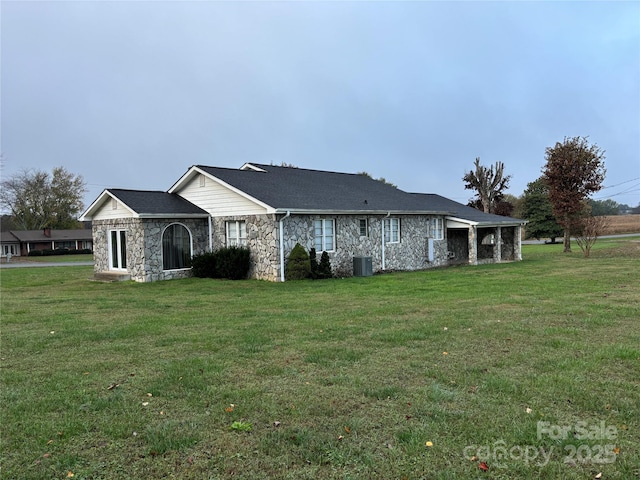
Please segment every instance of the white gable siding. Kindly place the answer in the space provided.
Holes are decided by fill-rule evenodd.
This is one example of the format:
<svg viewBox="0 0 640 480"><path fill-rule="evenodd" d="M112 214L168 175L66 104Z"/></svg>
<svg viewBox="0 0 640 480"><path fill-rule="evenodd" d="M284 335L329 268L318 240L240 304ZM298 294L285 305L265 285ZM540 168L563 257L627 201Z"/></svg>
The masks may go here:
<svg viewBox="0 0 640 480"><path fill-rule="evenodd" d="M92 220L105 220L123 218L133 218L134 216L129 209L124 206L121 202L117 202L117 208L113 209L112 203L112 199L110 198L104 202L92 217Z"/></svg>
<svg viewBox="0 0 640 480"><path fill-rule="evenodd" d="M256 215L264 214L268 211L264 207L221 185L210 178L206 178L205 186L200 186L200 176L196 175L180 190L175 192L192 203L207 211L214 217L223 216Z"/></svg>

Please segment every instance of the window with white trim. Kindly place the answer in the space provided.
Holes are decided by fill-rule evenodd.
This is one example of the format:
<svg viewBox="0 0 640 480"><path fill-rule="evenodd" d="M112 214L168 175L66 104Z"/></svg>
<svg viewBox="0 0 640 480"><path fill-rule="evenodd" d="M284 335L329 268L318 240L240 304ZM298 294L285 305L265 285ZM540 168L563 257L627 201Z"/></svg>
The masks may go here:
<svg viewBox="0 0 640 480"><path fill-rule="evenodd" d="M442 240L444 237L443 218L432 218L429 225L429 231L428 236L436 240Z"/></svg>
<svg viewBox="0 0 640 480"><path fill-rule="evenodd" d="M384 218L385 240L386 243L400 243L400 218Z"/></svg>
<svg viewBox="0 0 640 480"><path fill-rule="evenodd" d="M246 246L246 225L245 221L226 221L226 243L227 247L236 246Z"/></svg>
<svg viewBox="0 0 640 480"><path fill-rule="evenodd" d="M189 230L182 224L175 223L168 226L164 231L162 237L162 248L163 270L173 270L177 269L188 268L190 259L192 255L191 238Z"/></svg>
<svg viewBox="0 0 640 480"><path fill-rule="evenodd" d="M330 251L334 251L335 247L335 223L333 219L314 220L314 245L317 252Z"/></svg>
<svg viewBox="0 0 640 480"><path fill-rule="evenodd" d="M367 237L368 235L368 222L366 218L362 218L364 219L359 219L359 235L362 237Z"/></svg>

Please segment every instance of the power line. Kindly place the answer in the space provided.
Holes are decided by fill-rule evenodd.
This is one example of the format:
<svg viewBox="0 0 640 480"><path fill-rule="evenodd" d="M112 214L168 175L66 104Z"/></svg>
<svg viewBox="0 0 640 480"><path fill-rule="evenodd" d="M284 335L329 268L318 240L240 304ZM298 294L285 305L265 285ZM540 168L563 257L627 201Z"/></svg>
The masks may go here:
<svg viewBox="0 0 640 480"><path fill-rule="evenodd" d="M615 187L629 183L633 181L640 180L640 177L638 177L618 184L607 186L603 186L602 189L614 188Z"/></svg>

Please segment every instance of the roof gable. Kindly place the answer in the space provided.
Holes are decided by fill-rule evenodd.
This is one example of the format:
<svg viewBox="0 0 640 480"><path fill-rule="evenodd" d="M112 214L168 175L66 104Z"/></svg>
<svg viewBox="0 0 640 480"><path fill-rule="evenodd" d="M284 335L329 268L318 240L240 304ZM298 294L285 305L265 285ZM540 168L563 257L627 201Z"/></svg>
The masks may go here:
<svg viewBox="0 0 640 480"><path fill-rule="evenodd" d="M103 206L108 201L112 199L119 201L134 217L142 218L163 217L187 217L191 216L200 217L206 217L207 213L202 209L176 194L160 191L133 190L121 189L106 189L98 198L86 211L80 219L91 219Z"/></svg>

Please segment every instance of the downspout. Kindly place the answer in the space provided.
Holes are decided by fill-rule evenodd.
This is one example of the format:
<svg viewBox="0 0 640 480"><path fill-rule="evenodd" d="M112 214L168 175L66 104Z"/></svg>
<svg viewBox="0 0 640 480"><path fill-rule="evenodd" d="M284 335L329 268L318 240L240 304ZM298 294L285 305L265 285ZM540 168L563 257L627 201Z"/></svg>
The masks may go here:
<svg viewBox="0 0 640 480"><path fill-rule="evenodd" d="M384 225L385 223L385 219L390 217L390 212L388 212L386 216L382 218L382 240L381 238L382 246L382 247L381 269L384 271L386 268L385 245L385 229Z"/></svg>
<svg viewBox="0 0 640 480"><path fill-rule="evenodd" d="M280 259L281 281L284 282L285 280L285 272L284 270L285 266L284 257L284 236L283 221L290 216L290 211L287 211L286 215L281 218L279 222L279 232L280 254Z"/></svg>
<svg viewBox="0 0 640 480"><path fill-rule="evenodd" d="M209 240L209 252L213 252L213 248L212 231L212 218L210 214L208 217L208 224L209 236L208 234Z"/></svg>

